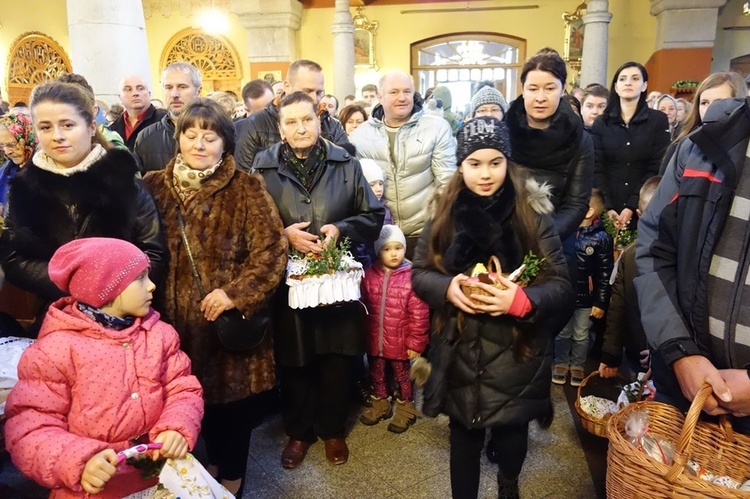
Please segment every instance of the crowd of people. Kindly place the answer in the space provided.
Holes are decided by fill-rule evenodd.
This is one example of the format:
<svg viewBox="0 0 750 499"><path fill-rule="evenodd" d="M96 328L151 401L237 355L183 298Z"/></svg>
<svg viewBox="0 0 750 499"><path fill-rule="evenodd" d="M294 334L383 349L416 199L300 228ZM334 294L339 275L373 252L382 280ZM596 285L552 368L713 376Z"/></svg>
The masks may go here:
<svg viewBox="0 0 750 499"><path fill-rule="evenodd" d="M153 99L145 77L127 74L120 82L121 113L107 108L80 74L34 87L28 107L17 106L0 116L0 146L6 159L0 171L0 260L6 280L40 298L36 319L27 332L38 340L21 357L18 382L7 401L6 443L16 467L59 497L120 497L138 491L116 471L116 453L143 439L163 445L154 457L182 457L202 440L206 469L237 497L241 497L251 436L268 406L263 398L278 388L287 443L280 451L280 466L295 470L319 438L330 464L347 463L346 423L354 391L365 406L359 421L369 426L387 420L391 432L405 433L421 414L450 417L450 473L453 498L477 498L486 431L492 432L486 452L496 465L499 498L517 498L531 421L550 424L552 384L580 385L591 366L604 377L652 369L658 398L684 409L704 382L715 390L704 409L708 414L732 414L740 432L750 432L750 317L747 256L750 213L750 107L746 82L736 73L712 73L698 87L692 102L650 92L647 68L634 61L619 66L609 88L596 84L566 92L567 65L555 50L545 48L522 65L520 96L505 96L492 84L477 87L466 110L453 109L448 87L429 89L424 100L409 74L394 70L342 102L327 92L322 67L312 60L295 60L282 82L251 81L238 97L219 91L202 98L201 72L183 61L170 64L160 74L165 103ZM290 307L285 276L288 254L319 255L346 239L365 268L361 300L303 309ZM213 325L234 309L246 318L268 313L271 329L252 349L234 353L222 345ZM488 280L473 280L472 269L493 260L504 270ZM638 240L621 249L609 228L638 230ZM507 272L523 266L536 268L521 287ZM424 406L417 410L411 376L424 385ZM598 334L603 346L592 351L590 340Z"/></svg>

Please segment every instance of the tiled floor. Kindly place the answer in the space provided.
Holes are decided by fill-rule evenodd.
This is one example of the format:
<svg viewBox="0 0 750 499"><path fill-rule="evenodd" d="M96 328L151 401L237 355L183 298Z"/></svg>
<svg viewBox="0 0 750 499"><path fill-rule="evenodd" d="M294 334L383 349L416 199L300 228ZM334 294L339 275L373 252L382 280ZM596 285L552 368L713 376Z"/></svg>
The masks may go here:
<svg viewBox="0 0 750 499"><path fill-rule="evenodd" d="M313 445L302 465L295 470L284 470L280 464L280 454L286 442L280 418L275 416L255 431L251 443L245 498L350 498L354 499L407 498L450 498L449 454L447 418L422 418L406 433L399 435L388 432L384 423L371 427L364 426L353 417L351 431L347 439L350 450L349 462L341 466L330 465L325 459L322 441ZM593 499L597 497L569 406L561 389L552 389L556 415L551 428L545 431L532 424L529 442L529 451L520 480L522 498L577 499ZM497 498L496 469L483 455L479 498Z"/></svg>

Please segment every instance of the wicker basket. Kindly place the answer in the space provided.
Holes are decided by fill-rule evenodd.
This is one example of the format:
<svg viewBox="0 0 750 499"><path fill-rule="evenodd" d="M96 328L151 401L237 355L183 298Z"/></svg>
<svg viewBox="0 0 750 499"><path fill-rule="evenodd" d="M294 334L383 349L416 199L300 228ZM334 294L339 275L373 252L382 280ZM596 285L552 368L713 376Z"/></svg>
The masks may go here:
<svg viewBox="0 0 750 499"><path fill-rule="evenodd" d="M485 303L475 299L471 298L471 294L486 296L490 296L490 293L473 283L467 283L465 282L460 286L463 293L471 300L474 305L484 305ZM490 258L487 264L488 273L495 273L500 275L502 270L501 265L498 258L493 255ZM507 287L499 282L494 282L494 287L501 289L507 289Z"/></svg>
<svg viewBox="0 0 750 499"><path fill-rule="evenodd" d="M607 437L607 432L606 425L611 416L603 418L598 418L585 412L582 408L580 402L582 395L582 390L591 378L599 375L599 371L595 370L585 377L578 388L576 401L574 405L579 416L583 428L593 435L605 438ZM636 401L641 401L646 384L650 377L650 369L646 374L642 382Z"/></svg>
<svg viewBox="0 0 750 499"><path fill-rule="evenodd" d="M685 417L674 407L656 402L638 402L628 405L610 418L607 424L607 435L610 441L608 450L606 484L607 497L621 499L647 497L651 499L692 498L698 497L723 499L750 498L750 493L724 487L700 479L685 471L686 463L691 459L720 476L726 475L742 483L750 478L750 437L733 433L727 418L720 419L720 425L698 421L703 405L711 393L711 385L705 384L698 393ZM625 431L625 426L628 416L637 409L647 409L649 416L649 432L675 442L676 448L674 463L668 466L658 462L634 447L629 441Z"/></svg>

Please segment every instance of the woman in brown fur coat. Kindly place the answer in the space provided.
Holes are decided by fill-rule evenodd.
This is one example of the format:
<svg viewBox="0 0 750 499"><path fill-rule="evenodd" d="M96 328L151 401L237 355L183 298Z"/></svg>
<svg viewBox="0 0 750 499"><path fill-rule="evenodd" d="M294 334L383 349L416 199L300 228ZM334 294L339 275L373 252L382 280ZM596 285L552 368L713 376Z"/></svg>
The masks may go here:
<svg viewBox="0 0 750 499"><path fill-rule="evenodd" d="M268 336L259 347L247 353L230 352L223 348L209 324L223 312L236 307L248 317L266 305L282 277L286 264L287 241L279 214L261 176L236 170L231 152L234 148L234 129L230 119L218 104L208 99L196 99L183 109L176 126L179 152L164 170L149 173L144 179L153 194L164 225L171 257L163 298L166 317L179 332L183 350L191 357L193 370L203 386L206 405L202 431L209 457L209 471L216 472L222 483L234 494L239 490L244 476L253 417L254 396L271 389L275 384L272 340ZM192 273L192 268L181 238L177 209L183 216L187 236L206 295L201 296Z"/></svg>

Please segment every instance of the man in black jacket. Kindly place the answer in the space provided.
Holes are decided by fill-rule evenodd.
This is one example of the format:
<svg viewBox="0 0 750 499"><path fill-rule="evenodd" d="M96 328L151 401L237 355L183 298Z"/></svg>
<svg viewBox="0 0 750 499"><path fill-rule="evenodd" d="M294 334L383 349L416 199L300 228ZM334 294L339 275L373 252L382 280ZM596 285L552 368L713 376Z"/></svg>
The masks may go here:
<svg viewBox="0 0 750 499"><path fill-rule="evenodd" d="M239 121L235 123L237 143L234 155L237 168L247 171L251 171L254 159L257 153L281 141L279 129L278 108L279 99L275 99L263 110L245 119ZM308 60L298 60L291 65L288 71L287 78L284 82L284 94L290 94L297 91L301 91L312 97L317 107L325 93L322 68L318 63ZM327 110L317 111L321 126L321 136L326 139L346 149L353 155L353 149L340 122L331 116Z"/></svg>
<svg viewBox="0 0 750 499"><path fill-rule="evenodd" d="M150 102L151 93L145 80L137 75L130 75L123 78L119 84L119 98L125 110L109 127L113 131L117 132L123 139L128 149L133 151L137 137L141 131L160 120L167 112L162 109L156 109Z"/></svg>
<svg viewBox="0 0 750 499"><path fill-rule="evenodd" d="M200 96L202 85L202 78L200 72L190 64L182 62L177 62L166 67L162 74L161 80L168 111L160 120L142 131L136 140L134 148L134 152L138 160L140 170L143 174L149 171L163 169L176 154L176 145L174 135L176 122L182 108L195 98Z"/></svg>
<svg viewBox="0 0 750 499"><path fill-rule="evenodd" d="M710 414L732 413L734 429L750 434L750 276L750 159L748 145L750 138L750 99L716 101L707 111L704 125L681 141L648 208L639 222L636 259L639 275L635 280L643 327L652 350L652 372L658 399L671 403L684 410L705 383L711 384L712 391L702 408Z"/></svg>

